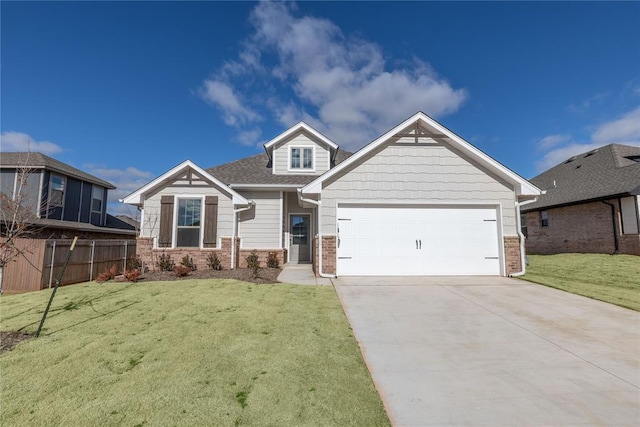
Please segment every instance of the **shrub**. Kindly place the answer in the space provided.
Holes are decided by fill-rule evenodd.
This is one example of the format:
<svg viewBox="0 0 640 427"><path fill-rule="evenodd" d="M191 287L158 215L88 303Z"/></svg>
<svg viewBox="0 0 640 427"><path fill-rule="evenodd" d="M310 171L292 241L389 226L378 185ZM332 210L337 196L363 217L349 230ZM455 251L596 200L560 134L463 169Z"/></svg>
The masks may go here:
<svg viewBox="0 0 640 427"><path fill-rule="evenodd" d="M127 281L135 283L138 279L142 272L138 269L127 270L125 269L122 274L124 274L123 275Z"/></svg>
<svg viewBox="0 0 640 427"><path fill-rule="evenodd" d="M279 263L278 259L277 254L276 252L269 252L268 254L267 263L267 267L272 268L279 268Z"/></svg>
<svg viewBox="0 0 640 427"><path fill-rule="evenodd" d="M251 269L253 273L254 278L258 276L258 272L260 268L259 259L257 252L254 248L251 252L245 259L247 264L247 267Z"/></svg>
<svg viewBox="0 0 640 427"><path fill-rule="evenodd" d="M192 270L188 267L181 265L174 267L173 271L177 278L178 277L184 277L188 275L191 271Z"/></svg>
<svg viewBox="0 0 640 427"><path fill-rule="evenodd" d="M188 268L192 271L196 271L197 267L192 258L187 254L182 258L181 263L181 265Z"/></svg>
<svg viewBox="0 0 640 427"><path fill-rule="evenodd" d="M97 279L96 277L96 282L101 283L114 279L117 275L118 274L115 265L113 265L110 269L106 270L98 275Z"/></svg>
<svg viewBox="0 0 640 427"><path fill-rule="evenodd" d="M141 256L135 255L137 256L126 261L128 265L130 270L142 270L142 261L140 257Z"/></svg>
<svg viewBox="0 0 640 427"><path fill-rule="evenodd" d="M218 257L217 253L213 252L212 252L208 254L206 258L207 264L211 269L216 270L221 270L223 269L222 264L219 258Z"/></svg>
<svg viewBox="0 0 640 427"><path fill-rule="evenodd" d="M163 252L159 257L157 264L157 265L161 271L173 271L175 266L175 265L170 255L166 254Z"/></svg>

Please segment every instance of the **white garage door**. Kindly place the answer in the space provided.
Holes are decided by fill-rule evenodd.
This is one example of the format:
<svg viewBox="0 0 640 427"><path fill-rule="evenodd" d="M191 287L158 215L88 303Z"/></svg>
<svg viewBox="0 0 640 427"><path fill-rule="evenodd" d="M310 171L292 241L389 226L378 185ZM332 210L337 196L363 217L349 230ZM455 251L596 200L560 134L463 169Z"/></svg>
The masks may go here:
<svg viewBox="0 0 640 427"><path fill-rule="evenodd" d="M359 207L341 207L337 209L338 228L337 275L500 275L500 263L496 208L446 207Z"/></svg>

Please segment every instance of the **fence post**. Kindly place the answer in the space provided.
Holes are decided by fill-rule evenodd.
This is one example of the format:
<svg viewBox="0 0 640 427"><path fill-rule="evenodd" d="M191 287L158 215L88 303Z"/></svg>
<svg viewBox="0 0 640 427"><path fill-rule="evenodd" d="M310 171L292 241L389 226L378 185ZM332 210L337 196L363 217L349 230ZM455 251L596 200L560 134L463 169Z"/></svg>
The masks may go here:
<svg viewBox="0 0 640 427"><path fill-rule="evenodd" d="M123 270L126 270L127 268L127 248L128 242L126 239L124 242L124 263Z"/></svg>
<svg viewBox="0 0 640 427"><path fill-rule="evenodd" d="M55 254L56 246L56 242L54 239L52 249L52 254L50 264L49 286L49 288L51 288L53 277L53 273Z"/></svg>
<svg viewBox="0 0 640 427"><path fill-rule="evenodd" d="M91 249L90 268L90 276L89 281L92 281L93 273L94 258L95 248L95 240L92 240Z"/></svg>

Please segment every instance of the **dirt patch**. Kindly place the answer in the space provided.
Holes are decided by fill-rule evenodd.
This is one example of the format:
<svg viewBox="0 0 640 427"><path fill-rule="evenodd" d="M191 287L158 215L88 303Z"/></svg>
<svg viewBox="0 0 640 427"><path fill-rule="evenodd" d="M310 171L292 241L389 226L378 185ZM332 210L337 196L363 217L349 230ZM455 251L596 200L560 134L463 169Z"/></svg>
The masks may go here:
<svg viewBox="0 0 640 427"><path fill-rule="evenodd" d="M277 277L283 269L277 268L261 268L258 272L258 276L254 278L252 270L246 269L224 270L218 271L209 269L192 271L186 277L178 277L172 272L150 272L144 273L138 281L142 282L161 281L170 281L196 279L208 279L212 278L219 279L232 279L261 284L278 283Z"/></svg>
<svg viewBox="0 0 640 427"><path fill-rule="evenodd" d="M30 335L12 331L0 331L0 353L11 350L12 348L20 342L33 337Z"/></svg>

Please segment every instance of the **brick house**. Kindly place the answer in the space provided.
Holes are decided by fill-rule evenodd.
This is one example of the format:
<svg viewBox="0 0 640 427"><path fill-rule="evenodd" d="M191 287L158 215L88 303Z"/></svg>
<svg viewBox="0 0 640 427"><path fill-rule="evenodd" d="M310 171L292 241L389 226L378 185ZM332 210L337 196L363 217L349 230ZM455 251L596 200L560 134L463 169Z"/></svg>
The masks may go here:
<svg viewBox="0 0 640 427"><path fill-rule="evenodd" d="M302 122L288 129L264 145L265 153L204 170L189 159L124 198L122 202L136 206L143 212L137 252L152 269L160 253L169 254L175 262L188 253L200 267L206 267L206 257L216 254L225 268L243 267L246 255L256 249L263 264L269 253L275 253L281 263L311 263L317 275L509 275L522 273L524 249L518 224L520 203L540 195L539 189L423 113L418 112L355 153L346 153L324 135Z"/></svg>
<svg viewBox="0 0 640 427"><path fill-rule="evenodd" d="M570 158L532 179L533 184L545 191L536 202L521 206L523 233L527 236L526 247L528 253L549 254L567 252L590 253L618 253L640 255L640 147L617 144L611 144Z"/></svg>

